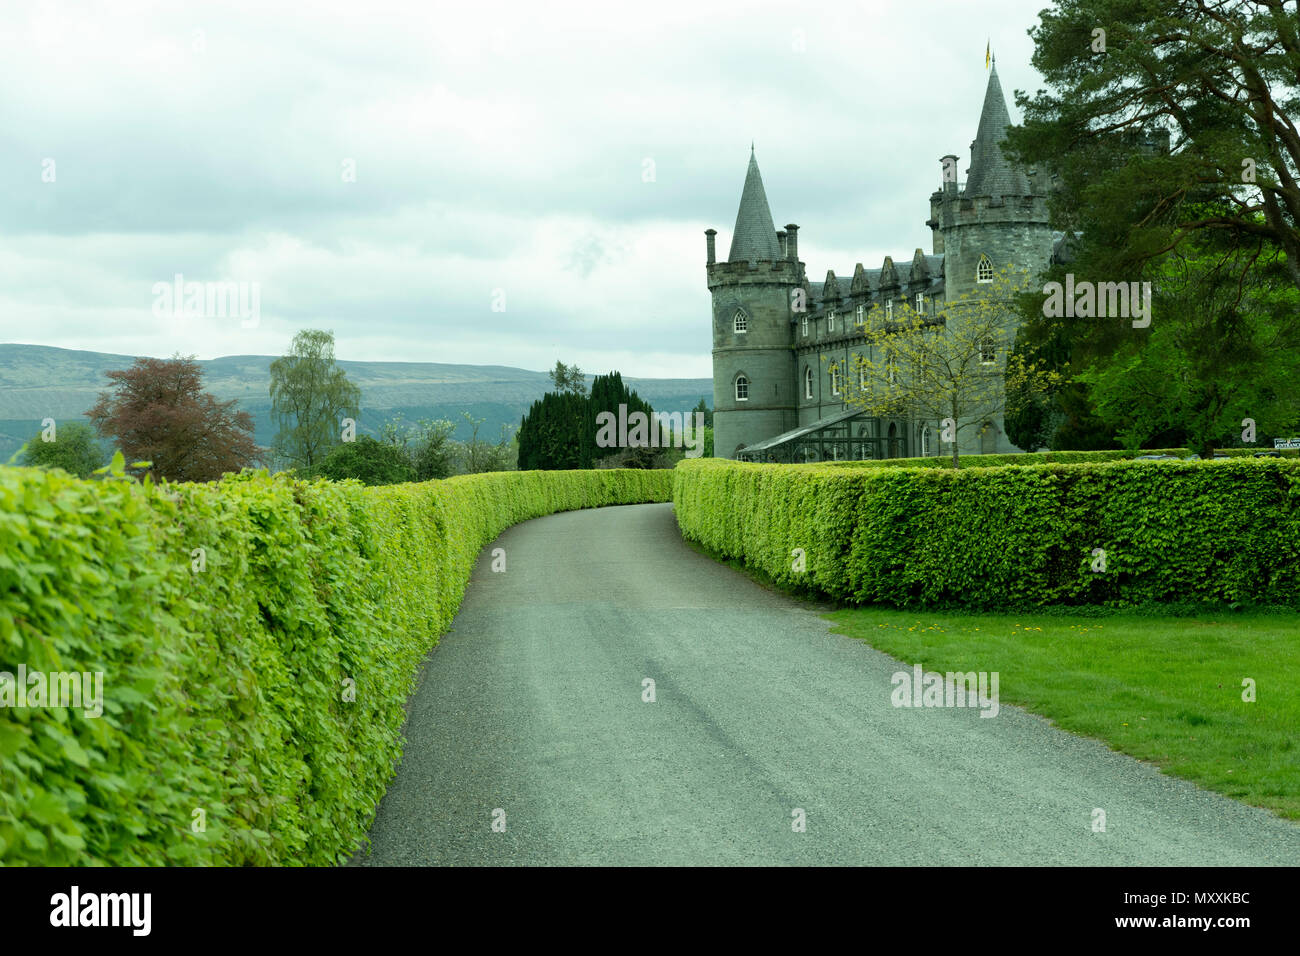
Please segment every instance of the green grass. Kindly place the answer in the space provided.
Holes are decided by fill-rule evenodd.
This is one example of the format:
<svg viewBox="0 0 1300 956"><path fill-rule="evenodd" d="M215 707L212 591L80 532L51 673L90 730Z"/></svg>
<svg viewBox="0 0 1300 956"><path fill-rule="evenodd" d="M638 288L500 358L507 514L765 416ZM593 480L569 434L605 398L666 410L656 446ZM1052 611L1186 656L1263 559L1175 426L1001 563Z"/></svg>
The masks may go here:
<svg viewBox="0 0 1300 956"><path fill-rule="evenodd" d="M930 671L998 671L1000 703L1020 705L1069 731L1098 739L1114 749L1153 763L1167 773L1291 819L1300 819L1300 664L1300 613L1212 612L1186 617L1127 614L1072 616L1061 611L1000 614L904 611L867 608L838 610L828 614L838 632L862 639L879 650ZM1243 678L1254 678L1256 702L1243 702Z"/></svg>

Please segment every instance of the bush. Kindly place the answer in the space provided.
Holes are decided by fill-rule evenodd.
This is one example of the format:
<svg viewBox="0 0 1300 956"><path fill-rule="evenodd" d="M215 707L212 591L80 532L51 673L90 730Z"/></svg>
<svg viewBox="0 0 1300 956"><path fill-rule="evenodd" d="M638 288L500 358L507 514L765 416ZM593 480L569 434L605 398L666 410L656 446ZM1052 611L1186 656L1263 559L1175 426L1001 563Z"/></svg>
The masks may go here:
<svg viewBox="0 0 1300 956"><path fill-rule="evenodd" d="M1184 459L1192 453L1184 448L1139 450L1058 451L962 456L959 460L961 468L976 468L999 467L1006 465L1028 465L1058 463L1094 463L1135 459L1140 456L1157 455L1170 455ZM906 467L951 468L951 457L946 455L937 457L830 462L817 463L828 467L851 468ZM1216 454L1228 457L1254 457L1258 452L1273 450L1266 447L1216 449ZM1299 450L1284 450L1281 456L1294 458L1300 456Z"/></svg>
<svg viewBox="0 0 1300 956"><path fill-rule="evenodd" d="M344 442L334 446L323 460L309 471L310 476L328 478L334 480L357 479L368 485L385 485L402 483L415 479L415 472L404 449L386 442L381 442L367 435L363 435L350 442Z"/></svg>
<svg viewBox="0 0 1300 956"><path fill-rule="evenodd" d="M1230 461L1057 464L952 470L932 467L848 468L831 465L760 465L705 459L683 462L675 468L673 499L681 532L726 558L740 559L786 586L812 588L849 603L993 609L1048 605L1257 604L1300 606L1300 462L1254 458ZM1096 548L1105 550L1105 570L1092 571ZM805 550L806 572L796 571L794 549Z"/></svg>
<svg viewBox="0 0 1300 956"><path fill-rule="evenodd" d="M74 421L58 425L55 430L55 441L43 441L40 432L27 441L22 450L22 464L37 467L58 467L77 477L85 478L106 462L106 456L89 424Z"/></svg>
<svg viewBox="0 0 1300 956"><path fill-rule="evenodd" d="M0 706L0 864L85 865L328 864L346 859L362 839L400 755L405 705L422 659L454 617L480 549L513 523L561 510L668 499L670 473L627 471L486 474L376 488L247 471L212 484L140 484L129 480L81 481L55 470L0 468L0 644L7 648L0 669L104 673L102 717L86 717L82 709Z"/></svg>

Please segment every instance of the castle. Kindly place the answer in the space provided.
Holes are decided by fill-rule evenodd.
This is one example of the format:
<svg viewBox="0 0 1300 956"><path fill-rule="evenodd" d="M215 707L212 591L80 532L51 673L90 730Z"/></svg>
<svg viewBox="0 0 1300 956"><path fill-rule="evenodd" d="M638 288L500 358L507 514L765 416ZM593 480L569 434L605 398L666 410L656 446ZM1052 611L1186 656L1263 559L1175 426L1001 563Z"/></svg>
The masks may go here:
<svg viewBox="0 0 1300 956"><path fill-rule="evenodd" d="M951 452L939 442L939 422L873 417L846 403L842 369L853 368L853 356L865 347L860 330L865 314L877 304L892 315L893 302L905 302L925 315L993 280L995 271L1009 265L1037 275L1061 248L1062 233L1054 233L1048 223L1046 173L1012 166L1001 149L1010 117L994 63L989 78L965 184L956 182L956 154L944 155L942 186L930 196L931 254L916 249L907 266L886 257L880 269L866 269L858 262L851 276L828 271L823 282L809 282L798 254L798 225L775 230L753 147L726 262L716 261L715 229L706 230L708 287L712 295L713 327L714 446L717 457L790 462L941 455ZM960 454L1020 452L1007 438L1001 416L957 433Z"/></svg>

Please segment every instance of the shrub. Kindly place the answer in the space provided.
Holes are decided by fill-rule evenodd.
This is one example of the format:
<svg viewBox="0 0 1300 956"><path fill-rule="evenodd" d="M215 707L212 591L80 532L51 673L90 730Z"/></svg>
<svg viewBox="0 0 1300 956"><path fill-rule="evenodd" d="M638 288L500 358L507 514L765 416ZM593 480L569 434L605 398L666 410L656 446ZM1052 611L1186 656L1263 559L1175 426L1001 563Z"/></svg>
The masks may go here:
<svg viewBox="0 0 1300 956"><path fill-rule="evenodd" d="M127 480L81 481L55 470L0 469L0 670L103 672L103 716L87 717L81 709L0 706L0 864L81 865L328 864L344 860L362 839L401 752L400 728L421 660L451 623L480 549L511 524L557 511L668 498L671 478L668 472L624 471L489 474L375 488L248 471L211 484L141 484Z"/></svg>
<svg viewBox="0 0 1300 956"><path fill-rule="evenodd" d="M57 425L53 441L43 441L40 432L27 441L22 450L22 464L37 467L54 467L61 468L73 475L83 478L89 477L91 473L105 463L106 456L89 424L75 421Z"/></svg>
<svg viewBox="0 0 1300 956"><path fill-rule="evenodd" d="M345 442L335 445L321 462L310 471L310 475L336 480L357 479L368 485L381 485L396 484L413 480L415 476L414 470L404 449L387 442L381 442L367 435L363 435L350 442Z"/></svg>
<svg viewBox="0 0 1300 956"><path fill-rule="evenodd" d="M848 468L825 465L760 465L704 459L682 462L674 471L674 504L681 532L727 558L740 559L788 586L810 587L847 602L936 607L1015 608L1061 603L1136 606L1167 602L1207 604L1266 604L1300 606L1300 462L1278 459L1189 462L1114 462L952 469L926 467ZM1105 550L1105 570L1093 571L1095 548ZM805 551L806 572L794 570L796 547Z"/></svg>

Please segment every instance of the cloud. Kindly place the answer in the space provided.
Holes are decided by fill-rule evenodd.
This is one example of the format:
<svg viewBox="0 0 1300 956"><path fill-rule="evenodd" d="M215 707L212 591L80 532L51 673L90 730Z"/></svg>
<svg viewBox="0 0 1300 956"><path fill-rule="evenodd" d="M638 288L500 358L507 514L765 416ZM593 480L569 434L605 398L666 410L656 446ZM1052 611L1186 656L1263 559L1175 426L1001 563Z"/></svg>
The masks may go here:
<svg viewBox="0 0 1300 956"><path fill-rule="evenodd" d="M594 3L469 5L323 2L311 7L245 2L171 4L120 0L110 7L87 3L17 3L0 13L0 339L124 353L217 355L283 351L299 327L334 327L342 357L551 366L556 358L636 376L709 375L711 338L702 231L713 226L725 251L753 138L777 224L796 221L811 276L929 248L928 205L943 153L969 154L985 83L982 40L991 28L1004 88L1036 87L1025 30L1036 21L1038 0L995 0L978 5L878 0L868 3L672 3L643 7ZM177 273L200 280L241 279L263 283L263 322L256 330L230 328L215 320L162 324L149 311L149 288ZM490 311L498 287L508 294L505 313ZM42 182L43 160L54 161L55 181Z"/></svg>

